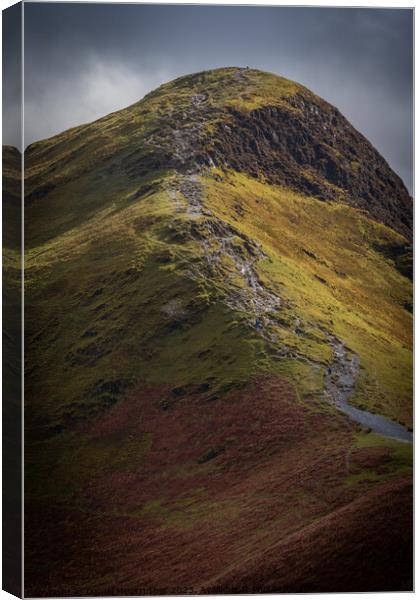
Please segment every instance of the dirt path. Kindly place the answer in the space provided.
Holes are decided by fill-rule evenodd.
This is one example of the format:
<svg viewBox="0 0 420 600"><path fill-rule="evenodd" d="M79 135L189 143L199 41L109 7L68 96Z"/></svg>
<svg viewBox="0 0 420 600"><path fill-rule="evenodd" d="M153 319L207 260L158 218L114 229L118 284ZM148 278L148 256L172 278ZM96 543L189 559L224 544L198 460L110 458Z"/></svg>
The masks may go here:
<svg viewBox="0 0 420 600"><path fill-rule="evenodd" d="M195 266L196 272L191 273L193 277L218 273L222 277L226 278L226 269L222 262L229 258L235 266L236 274L230 277L230 290L224 302L232 309L243 313L249 325L257 330L262 337L271 343L276 343L275 328L285 326L276 315L285 301L260 281L255 266L256 262L266 257L260 246L227 223L217 217L203 205L203 188L198 175L204 169L197 166L197 169L180 172L167 190L169 195L174 202L177 212L185 212L190 219L200 219L200 227L196 231L196 236L202 248L206 273L201 272L202 266ZM357 408L347 402L354 391L359 371L359 356L344 345L345 343L326 331L327 338L333 352L333 361L325 370L324 393L337 409L346 414L349 418L379 434L406 442L412 442L413 436L405 427L387 418ZM202 127L201 120L204 114L207 97L203 95L194 95L191 99L191 108L187 116L194 122L194 117L198 115L198 124L173 133L174 151L178 158L187 164ZM282 348L279 355L309 362L318 368L325 368L322 364L309 361L290 348ZM296 331L301 327L300 318L296 317ZM234 281L235 277L243 281L241 285ZM182 196L186 204L179 201Z"/></svg>
<svg viewBox="0 0 420 600"><path fill-rule="evenodd" d="M405 442L413 442L413 434L400 424L384 417L356 407L348 403L349 397L353 394L359 372L359 356L345 346L344 342L329 334L328 335L329 342L333 350L334 358L331 364L327 369L325 376L325 391L336 407L343 412L353 420L379 434Z"/></svg>

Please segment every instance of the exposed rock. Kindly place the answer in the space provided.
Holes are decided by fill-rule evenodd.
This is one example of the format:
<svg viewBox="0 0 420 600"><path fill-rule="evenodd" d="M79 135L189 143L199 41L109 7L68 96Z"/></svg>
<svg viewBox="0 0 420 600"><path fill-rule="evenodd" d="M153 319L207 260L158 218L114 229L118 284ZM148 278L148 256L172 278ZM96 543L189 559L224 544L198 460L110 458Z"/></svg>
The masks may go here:
<svg viewBox="0 0 420 600"><path fill-rule="evenodd" d="M206 93L192 95L190 106L181 114L171 113L173 128L169 137L162 133L168 114L163 114L159 142L154 133L147 141L156 154L156 165L161 164L162 149L172 150L170 162L180 172L199 172L202 168L215 166L230 168L258 177L263 177L270 182L286 186L300 192L327 200L344 202L368 212L372 218L391 227L409 239L412 232L412 200L403 183L373 146L347 120L336 108L301 86L299 92L284 100L277 106L268 105L249 111L242 111L228 105L215 108L208 105ZM238 70L238 77L245 90L249 84L244 70Z"/></svg>
<svg viewBox="0 0 420 600"><path fill-rule="evenodd" d="M232 112L233 126L229 132L220 126L217 136L221 142L210 155L214 163L221 166L225 165L257 176L262 173L270 182L283 184L308 194L317 196L323 199L344 201L357 208L366 210L374 220L382 222L410 238L412 228L412 201L403 183L372 145L333 107L326 102L314 96L308 101L309 93L292 98L289 102L298 109L292 110L269 107L258 109L246 115L236 111Z"/></svg>

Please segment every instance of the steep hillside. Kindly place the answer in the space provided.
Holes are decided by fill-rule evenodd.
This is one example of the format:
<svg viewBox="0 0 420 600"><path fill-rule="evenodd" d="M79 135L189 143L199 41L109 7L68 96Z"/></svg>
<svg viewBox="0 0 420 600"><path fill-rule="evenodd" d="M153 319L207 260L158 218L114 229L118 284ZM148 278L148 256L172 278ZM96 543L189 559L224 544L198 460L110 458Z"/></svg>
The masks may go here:
<svg viewBox="0 0 420 600"><path fill-rule="evenodd" d="M21 556L21 505L22 497L21 476L22 454L22 401L21 396L22 364L21 360L22 278L21 228L22 222L22 192L21 188L22 174L22 156L18 150L9 146L3 146L2 164L3 168L2 211L2 367L2 447L3 457L2 461L3 543L3 588L20 594L21 586L21 574L20 570Z"/></svg>
<svg viewBox="0 0 420 600"><path fill-rule="evenodd" d="M409 441L412 422L411 343L411 201L403 185L372 146L335 109L298 84L255 70L228 68L189 76L164 85L131 107L28 147L26 154L25 206L26 372L25 387L28 572L27 595L131 594L218 590L257 591L263 585L254 570L274 546L292 552L297 535L313 559L313 569L294 582L275 559L266 583L271 591L409 589L411 526L392 519L399 499L410 515L410 445L391 438ZM362 547L372 558L372 574L351 581L318 576L311 532L319 526L332 562L337 522L348 532L349 546L335 555ZM399 553L405 560L384 579L377 566ZM391 523L383 518L378 498L388 498ZM350 531L352 511L357 511L364 528ZM378 547L375 541L379 531L389 541ZM50 542L39 549L39 535ZM359 549L351 565L358 570Z"/></svg>

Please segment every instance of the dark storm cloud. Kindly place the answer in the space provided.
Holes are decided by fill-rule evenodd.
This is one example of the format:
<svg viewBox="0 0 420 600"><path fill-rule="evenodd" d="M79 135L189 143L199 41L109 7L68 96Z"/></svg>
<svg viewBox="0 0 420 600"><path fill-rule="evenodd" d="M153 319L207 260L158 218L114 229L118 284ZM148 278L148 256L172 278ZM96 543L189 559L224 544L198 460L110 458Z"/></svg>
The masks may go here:
<svg viewBox="0 0 420 600"><path fill-rule="evenodd" d="M300 82L336 106L379 150L412 190L412 14L411 10L210 6L63 4L25 4L26 116L26 143L49 136L71 126L94 119L136 101L159 84L183 74L221 66L249 66L277 73Z"/></svg>

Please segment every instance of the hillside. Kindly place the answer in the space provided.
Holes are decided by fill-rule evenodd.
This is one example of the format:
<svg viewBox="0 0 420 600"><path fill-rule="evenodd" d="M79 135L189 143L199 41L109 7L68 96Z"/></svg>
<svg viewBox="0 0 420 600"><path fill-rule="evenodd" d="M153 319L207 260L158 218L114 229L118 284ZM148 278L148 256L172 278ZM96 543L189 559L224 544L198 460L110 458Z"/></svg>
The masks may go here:
<svg viewBox="0 0 420 600"><path fill-rule="evenodd" d="M411 588L411 444L394 439L409 440L412 423L412 312L411 255L412 201L398 176L337 110L296 83L256 70L229 68L188 76L164 85L131 107L30 146L25 152L25 341L28 360L25 371L27 596L232 591L360 591ZM330 577L320 566L327 556L332 570L345 554L347 567L360 574L351 579ZM304 548L309 562L292 579L287 565L298 548ZM360 414L371 420L373 432L342 413ZM341 529L348 543L338 549L334 532ZM261 563L270 571L260 581ZM316 553L314 535L324 553ZM384 573L384 560L395 566ZM352 525L355 510L361 527ZM49 541L39 548L40 537Z"/></svg>
<svg viewBox="0 0 420 600"><path fill-rule="evenodd" d="M21 587L20 565L21 561L21 547L19 541L22 529L21 524L21 507L22 497L21 476L22 454L22 389L21 385L22 371L21 352L22 320L21 284L22 274L21 231L22 209L21 189L22 171L21 166L22 156L18 150L9 146L3 146L2 164L3 168L2 213L2 336L2 436L3 468L2 472L3 532L3 588L13 591L19 591Z"/></svg>

